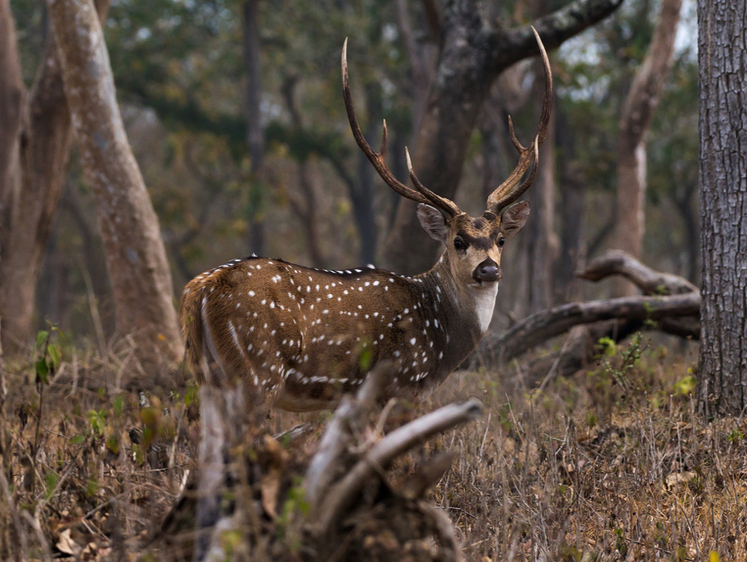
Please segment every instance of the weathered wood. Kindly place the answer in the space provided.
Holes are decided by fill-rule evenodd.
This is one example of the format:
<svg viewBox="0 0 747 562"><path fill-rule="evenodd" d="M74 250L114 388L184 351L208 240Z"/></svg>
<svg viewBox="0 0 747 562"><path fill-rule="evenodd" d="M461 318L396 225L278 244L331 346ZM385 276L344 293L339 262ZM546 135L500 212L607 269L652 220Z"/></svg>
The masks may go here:
<svg viewBox="0 0 747 562"><path fill-rule="evenodd" d="M51 26L57 45L65 94L86 179L93 191L106 260L107 270L114 295L117 329L120 334L131 336L137 344L137 356L146 366L164 361L182 359L184 348L180 337L173 301L172 280L157 216L154 210L139 168L129 145L116 98L113 76L100 23L93 0L49 0L47 4Z"/></svg>
<svg viewBox="0 0 747 562"><path fill-rule="evenodd" d="M681 277L673 274L655 271L643 264L630 254L622 250L611 250L588 263L583 271L577 273L577 277L595 282L605 279L613 275L621 275L641 289L646 295L664 295L681 294L699 291L698 287Z"/></svg>
<svg viewBox="0 0 747 562"><path fill-rule="evenodd" d="M622 108L617 141L617 179L616 230L613 242L615 246L639 257L642 253L645 224L646 160L646 134L649 129L664 88L673 60L674 42L677 31L682 0L662 0L660 12L647 53L634 78ZM634 296L634 289L619 280L613 284L613 297Z"/></svg>
<svg viewBox="0 0 747 562"><path fill-rule="evenodd" d="M328 536L363 488L364 484L380 470L386 467L397 457L427 439L463 423L474 420L481 415L483 410L482 403L475 398L461 404L451 404L415 420L391 432L377 444L360 460L356 464L339 484L329 491L325 501L319 510L313 533L317 536Z"/></svg>
<svg viewBox="0 0 747 562"><path fill-rule="evenodd" d="M745 70L745 29L747 25L747 2L743 0L698 1L699 115L700 146L699 159L703 304L702 308L703 330L699 356L697 397L699 410L705 415L722 414L741 416L747 407L747 262L747 159L744 154L747 143L747 109L743 95L747 88L747 74Z"/></svg>
<svg viewBox="0 0 747 562"><path fill-rule="evenodd" d="M700 308L700 293L686 293L688 294L657 297L652 296L628 297L579 303L569 303L532 315L505 332L485 339L482 348L486 353L496 356L500 362L507 362L550 338L564 333L574 326L618 318L634 320L659 320L664 318L690 316L697 314Z"/></svg>
<svg viewBox="0 0 747 562"><path fill-rule="evenodd" d="M194 553L194 561L204 560L210 548L215 528L222 518L230 515L221 508L221 499L227 488L227 456L230 448L241 434L245 415L243 392L240 387L236 389L222 389L206 386L200 389L201 438L199 449L199 465L198 494L196 513L196 525L198 532L197 542Z"/></svg>
<svg viewBox="0 0 747 562"><path fill-rule="evenodd" d="M316 453L309 464L304 485L306 498L313 511L321 505L322 496L327 492L335 478L339 477L340 467L340 460L347 448L351 445L353 438L351 427L359 425L362 419L370 412L379 394L387 366L381 365L374 369L358 392L355 398L350 395L346 395L337 409L323 436Z"/></svg>

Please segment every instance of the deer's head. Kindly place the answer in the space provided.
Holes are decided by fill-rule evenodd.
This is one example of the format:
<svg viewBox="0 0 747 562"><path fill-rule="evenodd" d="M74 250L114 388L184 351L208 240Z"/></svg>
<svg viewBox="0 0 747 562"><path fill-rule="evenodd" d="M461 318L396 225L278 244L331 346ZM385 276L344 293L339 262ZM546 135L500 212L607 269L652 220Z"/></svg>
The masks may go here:
<svg viewBox="0 0 747 562"><path fill-rule="evenodd" d="M365 140L356 117L349 86L346 55L347 39L343 48L342 59L343 91L347 111L352 131L357 143L385 182L399 194L418 203L418 217L422 226L430 237L445 244L445 255L454 278L460 284L477 289L495 289L501 277L500 261L504 243L523 227L529 215L529 204L525 201L516 202L534 180L537 171L539 148L546 136L552 104L552 76L548 58L538 33L532 28L538 44L544 67L546 85L544 103L539 125L533 142L525 148L517 139L512 122L509 116L509 130L512 142L521 156L515 169L509 176L488 198L486 211L479 217L472 217L461 211L454 202L431 191L420 182L413 170L409 153L407 159L410 178L416 189L411 188L395 178L384 161L387 145L387 128L384 120L382 144L379 153L375 152Z"/></svg>

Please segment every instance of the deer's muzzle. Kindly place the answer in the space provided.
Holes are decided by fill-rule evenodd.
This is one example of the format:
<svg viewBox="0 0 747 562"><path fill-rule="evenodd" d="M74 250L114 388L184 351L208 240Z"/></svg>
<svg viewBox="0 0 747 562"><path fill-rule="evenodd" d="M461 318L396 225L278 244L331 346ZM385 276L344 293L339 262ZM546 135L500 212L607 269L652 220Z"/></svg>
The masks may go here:
<svg viewBox="0 0 747 562"><path fill-rule="evenodd" d="M479 264L474 270L472 276L478 283L489 282L495 282L500 280L502 276L502 273L499 265L494 261L490 257Z"/></svg>

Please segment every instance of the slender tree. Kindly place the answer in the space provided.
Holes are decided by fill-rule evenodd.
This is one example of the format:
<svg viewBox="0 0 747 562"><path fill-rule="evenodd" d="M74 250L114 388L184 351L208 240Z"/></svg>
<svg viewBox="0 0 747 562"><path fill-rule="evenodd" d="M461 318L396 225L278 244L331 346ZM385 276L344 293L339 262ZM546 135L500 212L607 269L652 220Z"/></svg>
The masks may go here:
<svg viewBox="0 0 747 562"><path fill-rule="evenodd" d="M702 302L701 310L702 326L697 395L700 411L706 415L723 414L741 415L747 405L747 151L747 105L743 97L747 89L747 0L698 0L699 49L700 171L701 195Z"/></svg>
<svg viewBox="0 0 747 562"><path fill-rule="evenodd" d="M0 96L0 111L8 114L8 121L0 116L0 122L7 123L0 139L0 203L3 227L0 231L0 314L3 319L1 336L10 352L28 339L32 326L36 288L44 255L61 197L69 160L72 137L70 116L63 90L61 70L54 37L48 33L42 58L30 92L26 94L20 75L20 69L12 31L13 20L9 10L0 5L0 41L8 44L0 48L0 64L8 69L0 75L5 83L0 90L20 91L23 95L14 97ZM105 18L109 5L109 0L95 0L99 18ZM17 68L18 77L14 78L13 66ZM11 154L11 159L5 159L4 154ZM9 190L4 186L16 186Z"/></svg>
<svg viewBox="0 0 747 562"><path fill-rule="evenodd" d="M86 178L94 194L101 234L106 254L107 269L113 290L118 333L134 337L140 359L150 362L164 355L170 359L180 359L183 349L174 309L171 277L158 222L138 166L130 149L115 96L115 89L107 52L93 0L49 0L48 5L51 24L58 47L65 93Z"/></svg>
<svg viewBox="0 0 747 562"><path fill-rule="evenodd" d="M648 52L633 82L623 107L618 136L616 225L613 245L640 259L642 253L645 219L644 211L646 187L646 134L650 127L653 116L662 94L672 63L675 36L679 21L682 0L663 0L659 17ZM616 296L628 295L638 291L633 285L623 279L615 283L613 291Z"/></svg>

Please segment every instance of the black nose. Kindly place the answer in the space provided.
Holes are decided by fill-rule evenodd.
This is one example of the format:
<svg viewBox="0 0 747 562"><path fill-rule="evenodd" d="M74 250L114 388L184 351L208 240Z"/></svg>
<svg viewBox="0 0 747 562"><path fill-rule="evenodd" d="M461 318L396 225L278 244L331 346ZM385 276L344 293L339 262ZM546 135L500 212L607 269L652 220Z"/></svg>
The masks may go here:
<svg viewBox="0 0 747 562"><path fill-rule="evenodd" d="M499 265L489 258L478 265L473 272L473 279L481 283L484 282L493 282L498 281L502 278L502 273Z"/></svg>

